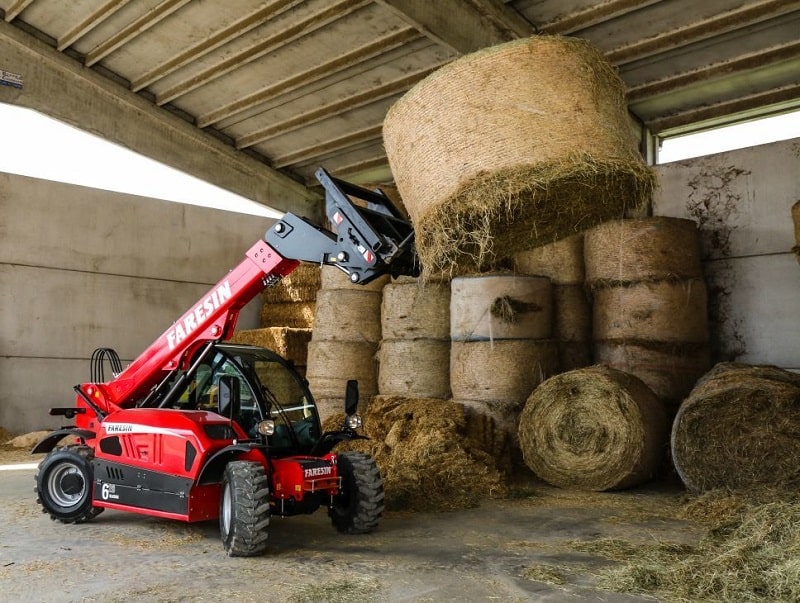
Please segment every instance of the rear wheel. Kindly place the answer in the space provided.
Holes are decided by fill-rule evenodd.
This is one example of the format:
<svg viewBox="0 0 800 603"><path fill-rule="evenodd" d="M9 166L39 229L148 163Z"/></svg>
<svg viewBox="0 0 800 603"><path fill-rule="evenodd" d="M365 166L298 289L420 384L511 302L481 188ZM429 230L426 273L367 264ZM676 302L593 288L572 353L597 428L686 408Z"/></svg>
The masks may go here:
<svg viewBox="0 0 800 603"><path fill-rule="evenodd" d="M92 496L93 474L91 464L91 449L84 446L71 446L52 451L41 462L35 477L37 501L42 507L44 512L49 513L52 519L67 523L82 523L92 519L102 512L103 508L92 506Z"/></svg>
<svg viewBox="0 0 800 603"><path fill-rule="evenodd" d="M341 492L335 497L328 512L333 524L341 533L358 534L371 532L378 524L384 512L384 487L380 472L373 458L366 454L358 452L344 452L338 455L338 470L342 480Z"/></svg>
<svg viewBox="0 0 800 603"><path fill-rule="evenodd" d="M231 556L253 556L263 553L267 546L268 528L270 519L269 484L265 469L257 462L235 461L228 464L224 472L220 502L220 533L226 553Z"/></svg>

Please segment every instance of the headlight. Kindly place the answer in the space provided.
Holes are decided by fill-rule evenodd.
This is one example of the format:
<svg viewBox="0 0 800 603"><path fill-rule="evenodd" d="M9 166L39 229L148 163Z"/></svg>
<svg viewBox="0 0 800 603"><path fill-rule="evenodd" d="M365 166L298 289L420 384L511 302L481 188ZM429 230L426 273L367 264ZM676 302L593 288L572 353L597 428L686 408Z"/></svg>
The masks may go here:
<svg viewBox="0 0 800 603"><path fill-rule="evenodd" d="M349 429L356 430L362 426L362 419L359 415L355 414L346 416L345 421L345 427Z"/></svg>
<svg viewBox="0 0 800 603"><path fill-rule="evenodd" d="M274 434L275 430L275 424L273 420L265 420L258 423L257 428L257 432L261 435L266 436L270 436Z"/></svg>

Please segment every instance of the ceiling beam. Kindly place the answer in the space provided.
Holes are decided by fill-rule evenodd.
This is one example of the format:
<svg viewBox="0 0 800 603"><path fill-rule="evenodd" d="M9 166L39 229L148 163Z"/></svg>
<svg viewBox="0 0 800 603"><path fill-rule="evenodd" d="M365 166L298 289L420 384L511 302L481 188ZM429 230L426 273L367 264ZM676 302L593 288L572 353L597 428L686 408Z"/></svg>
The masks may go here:
<svg viewBox="0 0 800 603"><path fill-rule="evenodd" d="M33 0L17 0L5 11L4 18L5 22L11 22L15 18L31 4L32 4Z"/></svg>
<svg viewBox="0 0 800 603"><path fill-rule="evenodd" d="M110 0L95 10L57 40L56 48L61 52L118 11L131 1L129 0Z"/></svg>
<svg viewBox="0 0 800 603"><path fill-rule="evenodd" d="M377 124L349 134L305 147L273 158L272 164L276 169L300 163L305 163L328 154L366 143L376 142L382 140L382 124Z"/></svg>
<svg viewBox="0 0 800 603"><path fill-rule="evenodd" d="M590 6L570 12L549 22L536 24L542 32L550 34L569 35L573 33L605 21L619 17L631 12L656 3L661 0L606 0L599 2L595 2Z"/></svg>
<svg viewBox="0 0 800 603"><path fill-rule="evenodd" d="M436 42L458 53L464 54L504 42L534 34L535 27L513 9L500 0L385 0L377 0L420 31L424 35Z"/></svg>

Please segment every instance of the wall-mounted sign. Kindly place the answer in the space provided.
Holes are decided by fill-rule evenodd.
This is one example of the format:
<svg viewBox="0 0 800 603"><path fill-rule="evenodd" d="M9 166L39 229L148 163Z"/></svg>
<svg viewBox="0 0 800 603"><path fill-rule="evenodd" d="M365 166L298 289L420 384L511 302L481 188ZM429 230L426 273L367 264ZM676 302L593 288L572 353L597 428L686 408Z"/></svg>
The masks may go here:
<svg viewBox="0 0 800 603"><path fill-rule="evenodd" d="M0 70L0 85L10 86L15 88L22 89L23 87L23 79L22 75L3 70Z"/></svg>

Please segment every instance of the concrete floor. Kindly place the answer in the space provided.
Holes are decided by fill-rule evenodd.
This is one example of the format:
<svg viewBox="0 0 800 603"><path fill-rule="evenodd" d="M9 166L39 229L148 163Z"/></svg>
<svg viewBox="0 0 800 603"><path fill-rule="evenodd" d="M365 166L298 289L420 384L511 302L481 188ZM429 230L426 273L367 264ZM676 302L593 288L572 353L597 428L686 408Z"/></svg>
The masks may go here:
<svg viewBox="0 0 800 603"><path fill-rule="evenodd" d="M528 484L513 500L487 501L481 508L445 513L388 513L377 532L364 536L340 536L331 526L324 510L309 516L271 519L269 552L260 558L229 558L224 555L215 522L192 525L108 510L87 525L64 525L50 520L37 506L33 489L34 469L0 470L0 599L11 601L213 601L304 602L575 601L635 602L653 599L595 589L593 570L609 566L609 560L571 549L569 541L620 538L632 542L695 542L702 533L695 525L674 519L683 492L675 488L653 488L619 493L587 494L564 492L538 484ZM566 569L567 584L555 585L526 578L526 570L545 564Z"/></svg>

